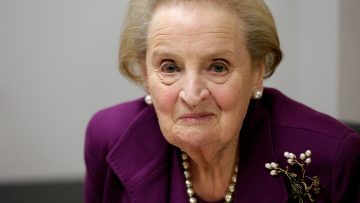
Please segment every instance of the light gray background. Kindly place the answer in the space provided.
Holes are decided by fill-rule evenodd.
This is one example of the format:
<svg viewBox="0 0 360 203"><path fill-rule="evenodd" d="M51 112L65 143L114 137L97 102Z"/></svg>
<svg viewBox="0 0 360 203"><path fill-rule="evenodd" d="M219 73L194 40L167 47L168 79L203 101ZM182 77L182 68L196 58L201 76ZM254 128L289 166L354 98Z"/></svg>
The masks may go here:
<svg viewBox="0 0 360 203"><path fill-rule="evenodd" d="M127 1L115 0L100 1L88 0L0 0L0 7L0 182L82 178L84 174L83 153L84 132L88 121L93 113L102 108L143 95L141 90L121 77L117 69L117 55L121 25ZM285 56L284 60L273 77L265 84L276 87L292 97L316 109L340 119L360 122L359 97L360 55L360 28L358 24L360 3L356 0L301 0L296 1L282 0L267 0L276 19Z"/></svg>

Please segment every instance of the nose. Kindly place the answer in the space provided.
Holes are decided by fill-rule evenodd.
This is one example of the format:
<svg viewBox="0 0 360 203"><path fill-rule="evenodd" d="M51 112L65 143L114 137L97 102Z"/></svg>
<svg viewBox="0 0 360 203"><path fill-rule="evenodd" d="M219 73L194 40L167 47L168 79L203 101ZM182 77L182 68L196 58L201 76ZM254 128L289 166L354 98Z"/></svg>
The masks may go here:
<svg viewBox="0 0 360 203"><path fill-rule="evenodd" d="M210 94L206 81L197 74L188 74L182 82L182 87L179 93L179 95L180 99L184 102L191 108L193 108L197 106L203 101L209 98Z"/></svg>

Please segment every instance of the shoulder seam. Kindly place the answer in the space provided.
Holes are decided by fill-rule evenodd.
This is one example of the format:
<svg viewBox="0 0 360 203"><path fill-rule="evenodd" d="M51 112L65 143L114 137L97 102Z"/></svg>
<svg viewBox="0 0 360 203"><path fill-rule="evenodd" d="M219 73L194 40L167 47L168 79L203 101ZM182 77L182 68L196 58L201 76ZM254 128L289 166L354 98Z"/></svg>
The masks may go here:
<svg viewBox="0 0 360 203"><path fill-rule="evenodd" d="M333 137L333 135L328 133L320 132L322 131L315 130L308 128L297 127L293 126L289 126L283 125L274 124L271 126L276 127L278 127L291 129L302 130L310 132L319 134L324 135L330 136ZM340 139L344 139L343 138L348 136L348 134L354 133L350 130L343 134L345 134L347 135Z"/></svg>

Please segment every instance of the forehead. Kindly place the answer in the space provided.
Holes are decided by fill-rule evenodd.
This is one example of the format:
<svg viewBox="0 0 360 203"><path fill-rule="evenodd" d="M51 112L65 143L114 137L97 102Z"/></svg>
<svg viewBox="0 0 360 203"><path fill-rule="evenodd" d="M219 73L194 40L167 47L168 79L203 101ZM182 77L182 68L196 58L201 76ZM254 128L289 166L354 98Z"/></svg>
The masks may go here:
<svg viewBox="0 0 360 203"><path fill-rule="evenodd" d="M239 40L243 41L243 37L241 29L241 21L237 16L235 12L222 6L217 6L209 1L203 2L197 2L189 1L180 3L161 5L156 8L149 26L148 35L148 42L155 41L159 42L169 40L169 39L184 40L188 39L193 41L197 37L204 39L206 38L211 40L212 36L215 39L232 39L236 38Z"/></svg>
<svg viewBox="0 0 360 203"><path fill-rule="evenodd" d="M157 35L166 34L178 34L189 35L189 36L201 33L206 31L211 33L216 32L226 34L226 33L233 34L241 32L241 20L237 16L235 12L230 9L223 6L215 6L219 4L200 1L198 2L190 1L173 4L160 4L155 10L151 21L150 21L148 33L148 38L152 38Z"/></svg>

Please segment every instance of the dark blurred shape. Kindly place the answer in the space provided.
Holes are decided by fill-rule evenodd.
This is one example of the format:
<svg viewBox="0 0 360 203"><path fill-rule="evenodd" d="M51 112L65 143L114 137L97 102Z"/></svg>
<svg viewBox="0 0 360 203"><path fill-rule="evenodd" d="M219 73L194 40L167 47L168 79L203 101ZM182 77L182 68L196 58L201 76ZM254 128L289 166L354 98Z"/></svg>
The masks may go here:
<svg viewBox="0 0 360 203"><path fill-rule="evenodd" d="M360 123L352 122L344 121L344 123L354 130L360 134Z"/></svg>
<svg viewBox="0 0 360 203"><path fill-rule="evenodd" d="M32 183L14 183L0 184L0 202L3 203L83 203L82 192L83 182L80 180L74 180L72 181L56 181L52 182Z"/></svg>

